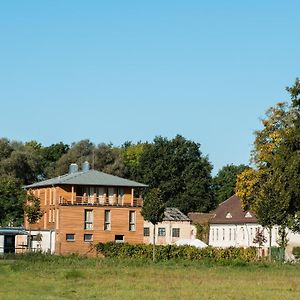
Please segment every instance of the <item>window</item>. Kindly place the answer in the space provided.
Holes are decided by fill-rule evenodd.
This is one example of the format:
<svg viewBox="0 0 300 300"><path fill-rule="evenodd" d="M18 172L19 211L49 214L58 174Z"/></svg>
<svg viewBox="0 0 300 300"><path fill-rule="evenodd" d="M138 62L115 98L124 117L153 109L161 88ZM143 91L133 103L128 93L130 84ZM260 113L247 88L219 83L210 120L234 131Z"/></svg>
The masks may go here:
<svg viewBox="0 0 300 300"><path fill-rule="evenodd" d="M219 236L219 232L217 227L216 232L216 239L218 242Z"/></svg>
<svg viewBox="0 0 300 300"><path fill-rule="evenodd" d="M225 229L223 227L223 242L225 239Z"/></svg>
<svg viewBox="0 0 300 300"><path fill-rule="evenodd" d="M85 218L84 229L87 230L92 230L93 228L93 210L85 210Z"/></svg>
<svg viewBox="0 0 300 300"><path fill-rule="evenodd" d="M242 238L244 241L245 237L245 231L243 227L241 227L242 234Z"/></svg>
<svg viewBox="0 0 300 300"><path fill-rule="evenodd" d="M129 231L135 231L135 223L136 215L135 211L129 211Z"/></svg>
<svg viewBox="0 0 300 300"><path fill-rule="evenodd" d="M214 241L214 229L212 229L211 232L212 237L212 241Z"/></svg>
<svg viewBox="0 0 300 300"><path fill-rule="evenodd" d="M252 216L250 212L248 212L245 214L245 218L252 218Z"/></svg>
<svg viewBox="0 0 300 300"><path fill-rule="evenodd" d="M111 215L110 210L105 210L104 215L104 230L110 230L111 226Z"/></svg>
<svg viewBox="0 0 300 300"><path fill-rule="evenodd" d="M165 236L166 235L166 231L165 228L163 228L159 227L158 230L158 236Z"/></svg>
<svg viewBox="0 0 300 300"><path fill-rule="evenodd" d="M180 237L180 228L172 228L172 237Z"/></svg>
<svg viewBox="0 0 300 300"><path fill-rule="evenodd" d="M124 243L124 235L115 235L115 242L118 243Z"/></svg>
<svg viewBox="0 0 300 300"><path fill-rule="evenodd" d="M230 242L232 238L232 230L233 229L229 228L229 238Z"/></svg>
<svg viewBox="0 0 300 300"><path fill-rule="evenodd" d="M226 218L232 218L232 216L230 212L229 211L226 215Z"/></svg>
<svg viewBox="0 0 300 300"><path fill-rule="evenodd" d="M84 241L87 242L92 242L93 240L93 234L84 234Z"/></svg>
<svg viewBox="0 0 300 300"><path fill-rule="evenodd" d="M75 234L71 233L73 234L68 233L67 235L66 233L66 240L69 241L75 241Z"/></svg>
<svg viewBox="0 0 300 300"><path fill-rule="evenodd" d="M144 236L150 236L150 228L148 227L144 227Z"/></svg>

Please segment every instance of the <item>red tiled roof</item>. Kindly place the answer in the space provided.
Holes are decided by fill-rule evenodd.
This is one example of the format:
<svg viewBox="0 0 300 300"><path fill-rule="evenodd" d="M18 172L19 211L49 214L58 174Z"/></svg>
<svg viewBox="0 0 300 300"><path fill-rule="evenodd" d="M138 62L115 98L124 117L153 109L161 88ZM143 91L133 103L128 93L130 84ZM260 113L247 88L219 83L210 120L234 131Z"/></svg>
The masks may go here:
<svg viewBox="0 0 300 300"><path fill-rule="evenodd" d="M242 207L242 203L240 198L235 195L234 195L230 197L230 198L223 202L219 204L219 205L213 212L215 215L210 221L211 224L231 224L252 223L257 223L257 219L253 211L244 211Z"/></svg>

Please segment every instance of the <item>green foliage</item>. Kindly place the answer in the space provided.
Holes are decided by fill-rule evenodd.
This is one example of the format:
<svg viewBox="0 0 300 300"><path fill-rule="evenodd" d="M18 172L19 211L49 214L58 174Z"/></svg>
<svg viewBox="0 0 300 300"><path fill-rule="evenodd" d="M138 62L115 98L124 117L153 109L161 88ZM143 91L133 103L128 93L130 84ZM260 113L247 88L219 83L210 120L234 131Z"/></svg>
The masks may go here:
<svg viewBox="0 0 300 300"><path fill-rule="evenodd" d="M190 246L181 246L171 245L161 246L156 246L156 256L158 260L182 259L195 260L211 260L217 262L221 262L225 260L236 260L248 262L257 260L256 248L238 248L230 247L225 249L208 247L201 249ZM135 245L109 242L107 243L99 243L95 245L97 253L109 258L124 258L147 259L152 259L152 245L147 245L141 244Z"/></svg>
<svg viewBox="0 0 300 300"><path fill-rule="evenodd" d="M145 197L141 213L145 220L150 222L154 225L162 221L164 216L165 205L164 204L161 197L161 191L158 189L151 189L147 194Z"/></svg>
<svg viewBox="0 0 300 300"><path fill-rule="evenodd" d="M25 192L21 189L20 181L13 177L7 176L1 176L0 179L0 226L6 226L11 225L18 226L23 223L23 206L25 198Z"/></svg>
<svg viewBox="0 0 300 300"><path fill-rule="evenodd" d="M42 210L41 212L40 203L40 199L36 197L31 193L28 193L26 199L26 203L24 206L24 210L26 214L26 217L29 224L33 224L35 223L43 216L44 212Z"/></svg>
<svg viewBox="0 0 300 300"><path fill-rule="evenodd" d="M237 187L237 195L241 197L246 207L250 206L255 212L260 224L270 229L273 225L288 226L296 231L299 229L292 225L296 219L295 217L300 209L300 183L299 179L300 167L300 117L299 102L300 86L299 81L297 78L293 87L287 88L293 104L290 106L285 103L278 103L276 107L271 107L266 114L266 118L262 121L263 125L263 129L255 133L254 149L252 153L252 159L256 168L251 170L250 175L248 169L238 176Z"/></svg>
<svg viewBox="0 0 300 300"><path fill-rule="evenodd" d="M176 207L185 213L192 211L208 211L215 206L212 190L211 165L206 157L203 157L200 151L200 145L188 140L178 134L174 139L169 140L162 137L156 137L152 144L145 144L140 158L139 169L139 177L135 179L147 184L152 188L159 188L161 192L161 196L164 203L168 206Z"/></svg>
<svg viewBox="0 0 300 300"><path fill-rule="evenodd" d="M196 223L195 225L197 232L196 238L208 244L209 238L209 223L203 224Z"/></svg>
<svg viewBox="0 0 300 300"><path fill-rule="evenodd" d="M297 247L293 247L292 252L292 253L295 257L296 259L300 259L300 248L298 245Z"/></svg>
<svg viewBox="0 0 300 300"><path fill-rule="evenodd" d="M213 179L213 187L217 203L220 203L224 201L230 197L235 194L235 189L237 177L241 172L248 168L248 166L242 164L237 166L233 165L227 165L222 168Z"/></svg>

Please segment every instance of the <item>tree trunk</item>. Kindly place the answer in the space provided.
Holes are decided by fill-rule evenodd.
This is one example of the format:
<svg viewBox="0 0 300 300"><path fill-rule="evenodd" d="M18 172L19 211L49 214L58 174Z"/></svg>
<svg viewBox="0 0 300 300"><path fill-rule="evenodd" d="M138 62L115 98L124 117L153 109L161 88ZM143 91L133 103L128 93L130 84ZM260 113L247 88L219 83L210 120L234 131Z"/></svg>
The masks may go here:
<svg viewBox="0 0 300 300"><path fill-rule="evenodd" d="M28 245L28 249L30 253L31 251L31 226L29 226L29 232Z"/></svg>
<svg viewBox="0 0 300 300"><path fill-rule="evenodd" d="M155 225L154 223L153 230L153 254L152 252L153 256L153 262L155 262Z"/></svg>
<svg viewBox="0 0 300 300"><path fill-rule="evenodd" d="M272 257L271 249L272 245L272 227L269 227L269 260L271 263Z"/></svg>

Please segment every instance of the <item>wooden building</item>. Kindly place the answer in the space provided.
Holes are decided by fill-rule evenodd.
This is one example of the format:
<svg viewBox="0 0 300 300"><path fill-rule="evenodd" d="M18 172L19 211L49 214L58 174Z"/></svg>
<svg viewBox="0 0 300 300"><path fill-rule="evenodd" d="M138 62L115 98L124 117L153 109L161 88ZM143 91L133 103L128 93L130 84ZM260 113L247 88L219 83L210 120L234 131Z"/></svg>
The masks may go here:
<svg viewBox="0 0 300 300"><path fill-rule="evenodd" d="M143 235L144 221L140 212L143 201L141 197L135 197L136 192L146 187L146 185L94 170L90 170L87 161L83 166L82 170L78 172L78 167L75 163L70 165L70 169L68 174L26 186L28 193L32 193L40 199L41 208L44 213L43 217L35 224L31 225L31 229L34 242L36 234L42 235L41 241L33 243L33 247L40 245L41 250L59 254L75 253L84 254L90 253L92 244L111 241L134 243L143 243ZM25 217L25 227L29 230L29 225Z"/></svg>

